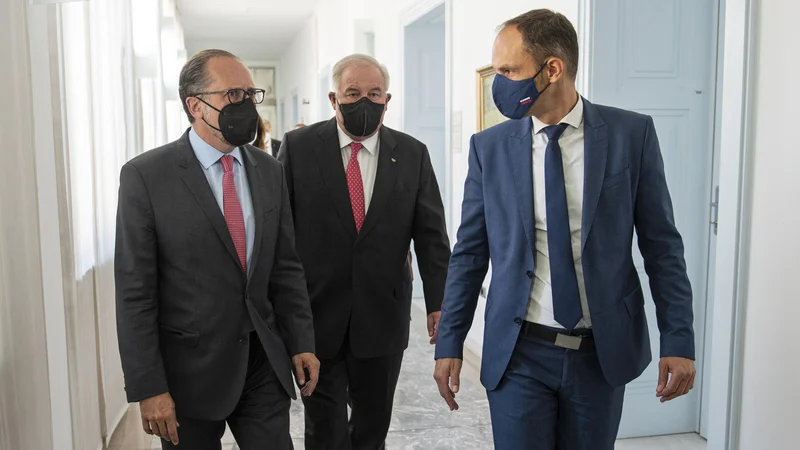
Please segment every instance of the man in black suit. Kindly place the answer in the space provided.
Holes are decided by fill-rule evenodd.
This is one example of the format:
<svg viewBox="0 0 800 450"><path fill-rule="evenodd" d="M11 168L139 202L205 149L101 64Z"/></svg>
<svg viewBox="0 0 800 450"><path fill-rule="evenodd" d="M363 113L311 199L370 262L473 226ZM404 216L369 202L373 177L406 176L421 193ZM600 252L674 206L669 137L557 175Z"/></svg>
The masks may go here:
<svg viewBox="0 0 800 450"><path fill-rule="evenodd" d="M266 142L271 150L272 157L277 157L281 145L281 141L271 138L271 123L268 119L263 119L266 135L265 144Z"/></svg>
<svg viewBox="0 0 800 450"><path fill-rule="evenodd" d="M431 342L435 341L450 251L441 196L426 145L407 135L381 125L390 95L386 92L390 80L385 68L371 57L355 54L337 63L332 73L336 92L328 94L337 117L286 133L278 158L284 164L295 221L298 252L305 268L314 319L317 353L322 363L320 382L313 396L304 398L306 420L305 443L307 449L383 449L391 418L392 404L404 351L408 346L411 299L411 274L407 254L412 238L415 244L428 312L428 329ZM353 411L348 425L348 403Z"/></svg>
<svg viewBox="0 0 800 450"><path fill-rule="evenodd" d="M303 269L294 246L294 231L287 187L280 163L246 143L253 141L258 119L255 104L263 100L263 90L255 89L247 68L234 56L222 50L205 50L191 58L180 73L179 91L192 127L181 139L136 157L121 168L115 263L118 337L128 401L140 403L144 431L161 437L163 447L195 450L218 449L227 422L242 450L263 448L266 441L275 449L290 449L289 418L290 397L295 398L292 363L304 396L313 392L320 368L314 353L313 325Z"/></svg>

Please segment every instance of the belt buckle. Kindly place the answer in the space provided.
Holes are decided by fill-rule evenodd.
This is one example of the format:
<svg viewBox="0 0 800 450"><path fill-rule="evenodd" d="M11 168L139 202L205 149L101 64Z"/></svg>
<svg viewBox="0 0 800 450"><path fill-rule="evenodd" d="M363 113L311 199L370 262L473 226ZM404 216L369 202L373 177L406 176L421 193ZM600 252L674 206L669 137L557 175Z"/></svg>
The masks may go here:
<svg viewBox="0 0 800 450"><path fill-rule="evenodd" d="M568 349L576 350L580 350L581 343L583 338L579 336L575 336L558 333L555 342L556 346Z"/></svg>

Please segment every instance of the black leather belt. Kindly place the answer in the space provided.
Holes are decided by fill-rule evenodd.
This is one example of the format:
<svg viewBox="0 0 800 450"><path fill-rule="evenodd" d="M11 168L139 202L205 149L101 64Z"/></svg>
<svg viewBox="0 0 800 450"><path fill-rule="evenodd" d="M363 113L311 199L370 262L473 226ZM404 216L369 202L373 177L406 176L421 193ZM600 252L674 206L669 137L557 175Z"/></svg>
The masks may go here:
<svg viewBox="0 0 800 450"><path fill-rule="evenodd" d="M579 329L575 330L571 333L565 331L560 331L540 324L524 321L521 328L521 333L530 337L535 337L550 342L559 347L575 350L586 350L594 347L594 341L591 329Z"/></svg>

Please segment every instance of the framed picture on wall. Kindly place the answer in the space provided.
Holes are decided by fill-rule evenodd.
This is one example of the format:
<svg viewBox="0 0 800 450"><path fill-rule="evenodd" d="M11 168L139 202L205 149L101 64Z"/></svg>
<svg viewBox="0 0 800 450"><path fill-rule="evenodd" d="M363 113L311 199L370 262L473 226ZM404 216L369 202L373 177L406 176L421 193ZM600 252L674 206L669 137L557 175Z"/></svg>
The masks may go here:
<svg viewBox="0 0 800 450"><path fill-rule="evenodd" d="M477 132L482 131L508 119L501 114L495 105L492 96L492 86L496 72L491 65L488 65L477 69L476 77L477 91L476 95L477 101Z"/></svg>

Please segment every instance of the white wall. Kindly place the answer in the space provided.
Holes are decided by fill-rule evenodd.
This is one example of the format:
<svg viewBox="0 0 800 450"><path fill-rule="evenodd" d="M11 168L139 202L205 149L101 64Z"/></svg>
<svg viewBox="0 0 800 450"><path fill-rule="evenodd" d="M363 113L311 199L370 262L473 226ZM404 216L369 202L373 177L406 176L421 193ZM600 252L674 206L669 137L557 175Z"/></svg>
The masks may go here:
<svg viewBox="0 0 800 450"><path fill-rule="evenodd" d="M273 132L279 140L283 133L294 128L293 118L292 93L297 92L299 109L297 116L299 122L311 123L317 120L317 102L319 101L317 93L317 45L316 18L311 18L299 31L294 40L281 59L279 68L276 72L276 77L278 109L278 124L273 126ZM286 109L282 117L280 106L282 101ZM303 105L303 98L310 100L310 104Z"/></svg>
<svg viewBox="0 0 800 450"><path fill-rule="evenodd" d="M393 96L385 120L388 126L399 127L401 115L401 56L399 38L401 34L400 13L418 0L377 0L373 1L359 0L329 0L321 4L314 16L298 34L289 49L284 53L278 73L278 87L279 105L281 100L285 101L287 121L291 121L291 92L296 89L300 98L306 97L311 103L301 107L300 116L307 124L328 119L332 114L320 117L320 102L328 102L327 95L330 89L322 90L320 86L320 77L327 75L338 60L357 51L358 44L357 33L366 28L373 28L375 33L375 57L387 66L392 79L390 89ZM294 123L286 123L288 129L293 128Z"/></svg>
<svg viewBox="0 0 800 450"><path fill-rule="evenodd" d="M800 374L800 362L796 332L800 308L800 287L797 283L797 255L800 251L797 232L800 227L800 212L795 205L798 194L797 169L800 165L796 133L798 115L796 105L800 103L800 91L793 89L800 74L800 60L784 50L800 42L800 29L796 26L800 16L800 3L793 0L773 0L754 3L761 6L756 14L755 59L752 64L756 72L753 89L752 134L749 142L755 154L752 179L748 281L744 327L744 349L740 435L739 449L784 449L797 448L798 439L795 424L800 423L796 387Z"/></svg>

